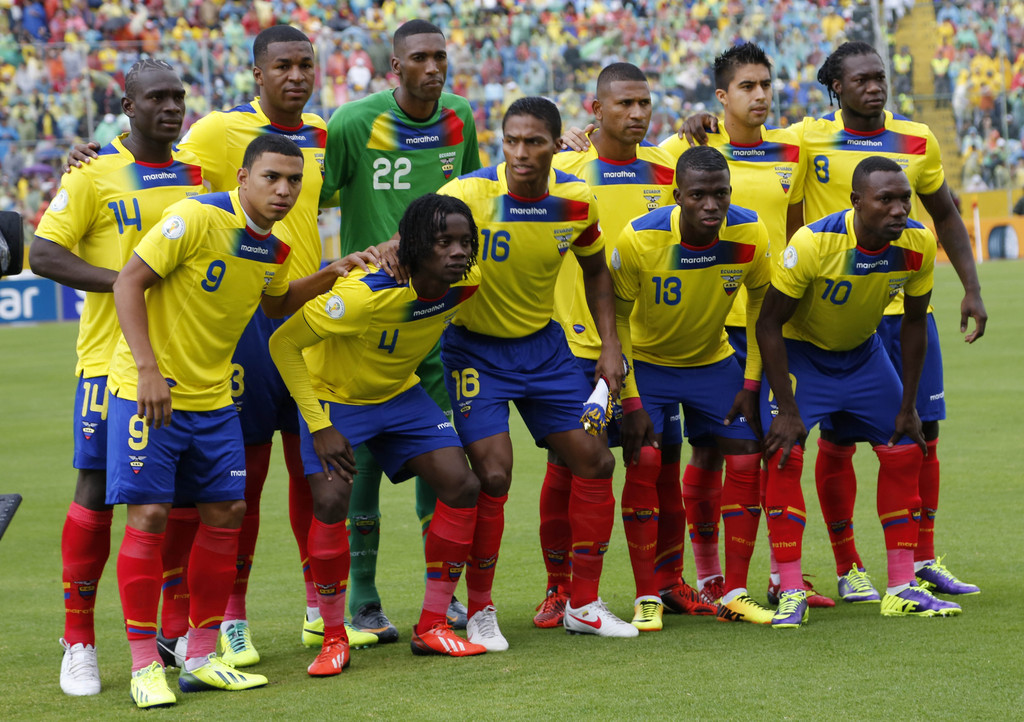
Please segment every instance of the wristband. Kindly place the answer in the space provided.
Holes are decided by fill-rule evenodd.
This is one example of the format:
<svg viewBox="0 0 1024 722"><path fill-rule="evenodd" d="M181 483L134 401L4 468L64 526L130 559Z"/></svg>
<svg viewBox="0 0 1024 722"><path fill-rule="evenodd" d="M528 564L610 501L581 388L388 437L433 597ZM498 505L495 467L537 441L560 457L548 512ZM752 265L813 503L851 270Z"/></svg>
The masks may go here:
<svg viewBox="0 0 1024 722"><path fill-rule="evenodd" d="M762 383L760 380L744 379L743 389L748 391L759 392L761 388Z"/></svg>
<svg viewBox="0 0 1024 722"><path fill-rule="evenodd" d="M624 414L628 414L643 409L642 402L639 397L634 397L632 398L628 398L622 399L621 403Z"/></svg>

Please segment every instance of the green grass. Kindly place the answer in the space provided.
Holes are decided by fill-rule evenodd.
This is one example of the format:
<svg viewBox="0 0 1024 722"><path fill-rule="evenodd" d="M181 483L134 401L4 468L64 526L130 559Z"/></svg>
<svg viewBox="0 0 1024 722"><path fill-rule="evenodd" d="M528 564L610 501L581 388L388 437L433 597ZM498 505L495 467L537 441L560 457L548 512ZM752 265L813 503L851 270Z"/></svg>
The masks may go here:
<svg viewBox="0 0 1024 722"><path fill-rule="evenodd" d="M694 718L757 719L878 719L918 715L946 719L989 719L1021 716L1024 612L1019 602L1024 540L1020 518L1021 443L1023 383L1018 364L1024 349L1020 263L988 263L980 269L992 324L984 339L969 348L957 336L959 287L949 266L938 269L935 301L945 357L949 421L944 423L940 448L944 482L936 545L956 574L983 587L983 594L963 600L965 614L955 619L882 619L872 604L813 611L809 625L792 633L698 618L666 617L666 631L627 641L569 637L559 630L535 630L530 620L546 583L537 541L537 503L544 458L516 421L516 465L494 595L511 651L462 660L412 657L407 642L422 596L422 556L410 485L385 486L382 501L385 518L379 580L386 609L403 634L399 644L354 652L352 667L339 677L314 681L304 673L312 653L298 644L303 598L296 548L287 522L286 479L278 451L264 495L262 531L251 583L249 614L270 686L250 693L182 695L173 711L151 713L187 719L392 718L413 719L635 719L682 715ZM67 698L58 687L61 633L60 530L76 477L70 467L75 325L0 329L0 492L20 492L25 500L0 545L0 719L99 719L139 717L128 697L129 658L116 586L115 557L125 517L116 511L114 549L101 586L96 617L103 693L93 698ZM885 556L874 508L875 459L863 445L856 458L861 484L857 513L858 546L878 585L885 582ZM813 491L808 458L805 477L809 522L805 538L805 570L817 573L819 590L835 595L830 552ZM631 612L633 589L622 532L618 523L605 567L602 596L623 617ZM751 593L763 601L768 568L762 536L750 577Z"/></svg>

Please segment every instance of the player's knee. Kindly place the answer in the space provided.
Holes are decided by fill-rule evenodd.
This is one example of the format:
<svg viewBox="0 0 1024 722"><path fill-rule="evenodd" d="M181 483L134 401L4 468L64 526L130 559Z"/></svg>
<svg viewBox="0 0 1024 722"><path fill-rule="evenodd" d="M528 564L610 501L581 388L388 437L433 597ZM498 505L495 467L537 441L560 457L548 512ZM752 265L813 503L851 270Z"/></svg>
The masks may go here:
<svg viewBox="0 0 1024 722"><path fill-rule="evenodd" d="M574 469L573 473L578 476L585 478L600 479L611 477L614 472L614 468L615 462L614 457L607 447L602 447L599 453L594 454L585 460L580 469Z"/></svg>
<svg viewBox="0 0 1024 722"><path fill-rule="evenodd" d="M939 420L923 421L922 424L922 432L925 439L928 442L936 440L939 436Z"/></svg>
<svg viewBox="0 0 1024 722"><path fill-rule="evenodd" d="M339 484L326 484L315 487L313 509L314 517L326 524L334 524L344 520L348 516L350 484L339 483Z"/></svg>
<svg viewBox="0 0 1024 722"><path fill-rule="evenodd" d="M479 480L480 490L490 496L498 497L503 496L507 493L510 487L511 479L511 470L502 466L493 466L476 472L475 476Z"/></svg>
<svg viewBox="0 0 1024 722"><path fill-rule="evenodd" d="M691 446L691 452L690 465L700 469L711 471L720 471L723 467L723 456L715 446Z"/></svg>
<svg viewBox="0 0 1024 722"><path fill-rule="evenodd" d="M470 508L476 505L481 487L481 483L472 471L467 466L461 477L454 481L444 494L438 493L438 498L452 508Z"/></svg>
<svg viewBox="0 0 1024 722"><path fill-rule="evenodd" d="M93 511L108 511L111 507L105 503L106 481L106 474L104 470L79 470L74 497L74 501L81 506Z"/></svg>

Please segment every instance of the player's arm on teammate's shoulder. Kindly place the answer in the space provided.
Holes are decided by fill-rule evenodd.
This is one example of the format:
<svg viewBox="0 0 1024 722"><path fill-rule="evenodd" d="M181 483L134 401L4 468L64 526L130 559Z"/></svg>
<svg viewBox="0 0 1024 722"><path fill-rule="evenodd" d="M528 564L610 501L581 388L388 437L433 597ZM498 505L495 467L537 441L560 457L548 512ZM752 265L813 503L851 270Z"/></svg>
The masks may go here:
<svg viewBox="0 0 1024 722"><path fill-rule="evenodd" d="M954 203L947 185L944 181L942 185L935 193L918 196L934 222L937 235L964 288L964 297L961 303L961 317L960 332L966 334L965 339L966 343L972 343L984 335L987 321L987 314L982 298L973 249L967 230ZM975 319L975 329L968 334L969 318Z"/></svg>
<svg viewBox="0 0 1024 722"><path fill-rule="evenodd" d="M719 122L717 117L711 113L701 112L687 117L678 131L679 138L686 140L690 146L701 145L707 145L708 141L707 134L708 131L717 132Z"/></svg>
<svg viewBox="0 0 1024 722"><path fill-rule="evenodd" d="M81 168L83 164L89 164L93 158L98 158L98 152L101 147L99 143L95 141L88 141L84 143L75 144L69 152L66 163L62 169L64 173L68 173L72 167L77 168Z"/></svg>
<svg viewBox="0 0 1024 722"><path fill-rule="evenodd" d="M304 309L287 320L269 339L269 349L271 356L310 430L314 444L314 449L328 478L333 480L335 472L340 480L350 483L355 472L355 462L352 450L346 438L332 425L329 417L317 398L303 356L303 349L321 342L323 338L310 327Z"/></svg>
<svg viewBox="0 0 1024 722"><path fill-rule="evenodd" d="M768 287L756 324L756 338L764 367L765 374L779 409L778 415L771 422L762 444L765 458L770 459L777 451L782 450L779 467L783 467L788 460L793 446L806 438L807 430L802 421L795 399L789 377L787 353L782 334L782 327L794 314L800 301L783 293L773 286Z"/></svg>
<svg viewBox="0 0 1024 722"><path fill-rule="evenodd" d="M587 304L602 342L601 353L596 365L594 380L605 377L612 395L619 394L624 376L621 344L616 329L614 298L611 278L605 260L603 248L600 252L576 257L581 269Z"/></svg>
<svg viewBox="0 0 1024 722"><path fill-rule="evenodd" d="M377 265L388 275L394 278L398 284L406 284L410 279L410 274L407 268L399 262L398 255L400 237L396 230L392 238L383 243L369 248L379 256L380 260Z"/></svg>
<svg viewBox="0 0 1024 722"><path fill-rule="evenodd" d="M170 389L158 366L150 339L145 291L161 280L160 276L137 255L133 254L112 285L117 316L124 337L130 349L138 371L137 402L137 413L146 419L146 424L156 429L170 424L172 411Z"/></svg>
<svg viewBox="0 0 1024 722"><path fill-rule="evenodd" d="M572 126L567 130L556 141L556 145L560 150L583 151L589 150L590 144L589 134L596 128L595 124L591 123L582 129Z"/></svg>
<svg viewBox="0 0 1024 722"><path fill-rule="evenodd" d="M312 299L330 290L337 279L347 277L349 272L355 268L360 268L365 271L369 271L368 264L381 264L381 256L372 248L365 251L352 253L305 277L291 281L286 292L278 296L264 294L260 302L261 308L269 318L279 318L292 314Z"/></svg>
<svg viewBox="0 0 1024 722"><path fill-rule="evenodd" d="M927 317L931 293L929 291L920 296L904 295L904 313L901 324L900 337L902 360L903 395L900 410L895 421L895 432L888 445L893 446L903 435L909 436L926 454L927 449L923 434L922 427L916 408L916 397L927 348Z"/></svg>
<svg viewBox="0 0 1024 722"><path fill-rule="evenodd" d="M69 249L47 239L36 236L30 247L29 254L30 267L34 273L69 287L88 292L110 293L113 289L113 284L118 275L117 271L93 265L84 260Z"/></svg>

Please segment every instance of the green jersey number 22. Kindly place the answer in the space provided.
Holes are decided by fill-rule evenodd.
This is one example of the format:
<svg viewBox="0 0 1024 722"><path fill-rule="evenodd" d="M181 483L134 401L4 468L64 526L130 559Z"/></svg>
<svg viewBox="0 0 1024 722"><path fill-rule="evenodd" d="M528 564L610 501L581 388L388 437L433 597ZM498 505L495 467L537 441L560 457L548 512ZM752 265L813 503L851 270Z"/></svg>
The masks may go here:
<svg viewBox="0 0 1024 722"><path fill-rule="evenodd" d="M373 162L373 190L407 190L411 188L410 182L403 179L411 172L412 164L408 158L402 157L396 158L393 164L388 158L380 157Z"/></svg>

